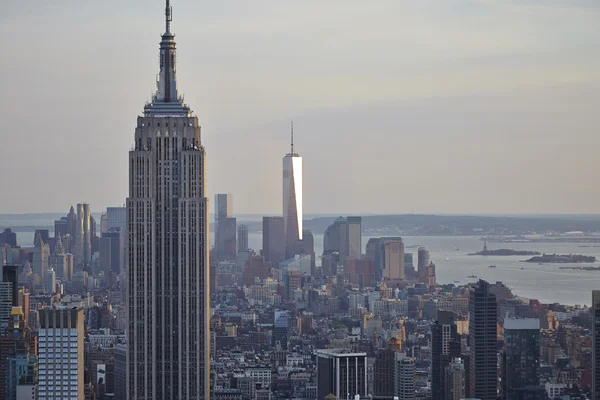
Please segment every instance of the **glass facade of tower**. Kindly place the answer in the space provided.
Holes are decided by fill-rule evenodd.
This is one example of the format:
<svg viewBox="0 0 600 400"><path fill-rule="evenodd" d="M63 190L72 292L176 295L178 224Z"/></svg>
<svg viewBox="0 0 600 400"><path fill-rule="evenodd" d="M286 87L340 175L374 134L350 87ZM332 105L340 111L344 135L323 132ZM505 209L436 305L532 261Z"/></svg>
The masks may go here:
<svg viewBox="0 0 600 400"><path fill-rule="evenodd" d="M286 258L290 258L294 256L297 242L302 239L302 226L303 222L302 199L302 159L297 153L288 153L283 160L283 209L285 240L285 254Z"/></svg>

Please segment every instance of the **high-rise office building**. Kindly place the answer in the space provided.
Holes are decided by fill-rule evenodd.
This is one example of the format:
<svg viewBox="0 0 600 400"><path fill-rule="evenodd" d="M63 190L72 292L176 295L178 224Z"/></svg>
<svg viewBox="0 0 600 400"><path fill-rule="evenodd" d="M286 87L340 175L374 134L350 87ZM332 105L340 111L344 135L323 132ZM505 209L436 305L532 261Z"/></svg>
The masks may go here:
<svg viewBox="0 0 600 400"><path fill-rule="evenodd" d="M285 236L284 217L263 217L262 247L265 260L271 262L272 266L276 266L285 259Z"/></svg>
<svg viewBox="0 0 600 400"><path fill-rule="evenodd" d="M248 226L244 224L240 224L238 227L237 240L237 252L247 252L248 250Z"/></svg>
<svg viewBox="0 0 600 400"><path fill-rule="evenodd" d="M229 218L221 219L219 223L220 239L221 242L219 248L221 253L218 260L223 261L232 261L236 260L237 252L237 243L236 238L237 222L236 218L233 217Z"/></svg>
<svg viewBox="0 0 600 400"><path fill-rule="evenodd" d="M106 231L114 230L118 228L126 236L127 222L127 215L126 217L127 207L107 207L106 214Z"/></svg>
<svg viewBox="0 0 600 400"><path fill-rule="evenodd" d="M374 365L374 388L373 392L376 398L393 398L394 394L395 380L395 371L396 353L401 350L401 341L395 338L391 338L387 349L378 349Z"/></svg>
<svg viewBox="0 0 600 400"><path fill-rule="evenodd" d="M63 277L69 280L71 280L73 276L74 272L74 258L72 254L67 253L66 255L65 253L65 271L66 271L63 275Z"/></svg>
<svg viewBox="0 0 600 400"><path fill-rule="evenodd" d="M84 203L83 206L83 259L86 264L88 264L91 262L92 254L92 239L93 233L91 211L89 203Z"/></svg>
<svg viewBox="0 0 600 400"><path fill-rule="evenodd" d="M447 365L444 372L445 374L445 384L444 391L446 400L460 400L464 399L466 394L465 389L465 365L461 358L454 358L451 363Z"/></svg>
<svg viewBox="0 0 600 400"><path fill-rule="evenodd" d="M300 255L311 255L311 275L313 275L315 271L316 267L316 255L314 249L314 237L311 231L307 229L303 229L303 239L298 242L296 246L295 254Z"/></svg>
<svg viewBox="0 0 600 400"><path fill-rule="evenodd" d="M48 270L47 275L46 289L46 293L50 294L54 294L56 291L56 274L53 268L51 266Z"/></svg>
<svg viewBox="0 0 600 400"><path fill-rule="evenodd" d="M413 253L407 253L405 252L404 260L405 270L405 279L410 280L416 279L415 278L415 272L413 260Z"/></svg>
<svg viewBox="0 0 600 400"><path fill-rule="evenodd" d="M285 258L288 259L294 256L297 242L303 239L302 174L302 158L294 151L293 132L293 124L292 122L291 141L291 150L283 159L283 210L285 241Z"/></svg>
<svg viewBox="0 0 600 400"><path fill-rule="evenodd" d="M35 236L34 243L35 247L33 257L33 263L32 267L34 274L38 274L44 287L45 283L46 275L47 272L50 253L49 246L43 241L41 233L37 232Z"/></svg>
<svg viewBox="0 0 600 400"><path fill-rule="evenodd" d="M287 347L289 324L289 316L287 311L274 311L274 320L272 340L272 344L275 348L279 348L287 352Z"/></svg>
<svg viewBox="0 0 600 400"><path fill-rule="evenodd" d="M362 398L366 398L367 394L367 353L352 353L344 349L329 349L327 350L317 350L317 399L325 399L328 395L333 394L336 399L353 398L358 395Z"/></svg>
<svg viewBox="0 0 600 400"><path fill-rule="evenodd" d="M432 358L432 398L442 400L446 400L446 394L445 389L446 385L445 381L446 373L445 375L446 368L454 358L460 358L461 350L461 343L457 328L455 314L448 311L438 311L436 322L431 326Z"/></svg>
<svg viewBox="0 0 600 400"><path fill-rule="evenodd" d="M436 279L436 268L434 263L432 262L430 262L430 263L427 270L428 272L428 277L427 284L430 286L434 286L437 284Z"/></svg>
<svg viewBox="0 0 600 400"><path fill-rule="evenodd" d="M600 400L600 290L594 290L592 294L592 400Z"/></svg>
<svg viewBox="0 0 600 400"><path fill-rule="evenodd" d="M325 230L323 237L323 253L326 254L333 252L339 253L341 259L344 260L348 257L348 228L346 219L340 216Z"/></svg>
<svg viewBox="0 0 600 400"><path fill-rule="evenodd" d="M13 248L17 247L17 237L16 233L12 231L13 230L9 228L5 228L0 234L0 247L5 244Z"/></svg>
<svg viewBox="0 0 600 400"><path fill-rule="evenodd" d="M126 400L127 392L127 361L127 346L124 344L116 344L115 348L114 357L114 366L115 376L114 385L115 395L114 400Z"/></svg>
<svg viewBox="0 0 600 400"><path fill-rule="evenodd" d="M73 206L71 206L68 214L67 215L67 232L71 237L75 238L76 233L77 229L77 214L76 214Z"/></svg>
<svg viewBox="0 0 600 400"><path fill-rule="evenodd" d="M231 239L235 240L235 227L232 235L231 230L233 221L236 220L232 218L233 198L231 194L215 194L215 210L214 214L215 224L214 232L215 242L214 248L217 261L232 260L228 256L231 251Z"/></svg>
<svg viewBox="0 0 600 400"><path fill-rule="evenodd" d="M429 252L423 247L418 248L417 270L417 274L418 282L423 283L428 283L429 275L429 266L431 261Z"/></svg>
<svg viewBox="0 0 600 400"><path fill-rule="evenodd" d="M38 400L63 399L84 399L84 312L82 308L61 309L53 308L39 309L40 324L39 335L39 389Z"/></svg>
<svg viewBox="0 0 600 400"><path fill-rule="evenodd" d="M367 242L365 258L369 259L374 261L377 274L377 280L383 279L396 281L405 279L405 267L404 244L402 238L398 237L383 237L381 238L372 238Z"/></svg>
<svg viewBox="0 0 600 400"><path fill-rule="evenodd" d="M502 379L504 398L506 400L521 400L523 392L539 387L540 383L540 320L535 318L525 318L521 319L513 318L505 318L503 327L505 346L503 356L503 374Z"/></svg>
<svg viewBox="0 0 600 400"><path fill-rule="evenodd" d="M68 234L68 224L67 217L62 217L61 219L57 220L55 220L54 227L54 237L57 238L61 238L66 235Z"/></svg>
<svg viewBox="0 0 600 400"><path fill-rule="evenodd" d="M109 272L112 272L118 276L124 268L124 235L118 228L114 228L105 233L103 233L100 239L99 264L100 270L104 272L105 276L108 276Z"/></svg>
<svg viewBox="0 0 600 400"><path fill-rule="evenodd" d="M382 239L382 254L383 252L382 275L383 279L394 280L401 280L405 278L404 273L404 246L402 238L386 237Z"/></svg>
<svg viewBox="0 0 600 400"><path fill-rule="evenodd" d="M497 304L495 295L490 292L489 283L483 280L480 281L469 288L469 326L470 348L469 386L470 390L469 396L483 400L495 400L497 396L498 377L497 368Z"/></svg>
<svg viewBox="0 0 600 400"><path fill-rule="evenodd" d="M361 258L362 254L362 217L350 216L346 218L347 233L348 247L348 259L357 259Z"/></svg>
<svg viewBox="0 0 600 400"><path fill-rule="evenodd" d="M57 236L55 240L54 254L51 255L49 259L49 265L53 268L56 273L56 277L67 279L68 275L67 265L67 261L61 236Z"/></svg>
<svg viewBox="0 0 600 400"><path fill-rule="evenodd" d="M416 362L415 358L408 357L401 353L396 353L394 380L395 380L394 391L394 395L400 400L415 400L416 378Z"/></svg>
<svg viewBox="0 0 600 400"><path fill-rule="evenodd" d="M157 91L150 102L145 105L143 115L137 118L134 147L129 154L129 196L127 200L128 232L127 268L129 304L127 399L210 399L210 335L208 202L205 196L205 151L201 143L199 121L177 91L176 68L177 58L175 36L170 30L171 8L167 0L166 10L166 29L160 44L160 71L158 76Z"/></svg>
<svg viewBox="0 0 600 400"><path fill-rule="evenodd" d="M76 223L75 227L74 236L75 241L73 255L77 264L84 262L84 213L83 204L79 203L77 206Z"/></svg>
<svg viewBox="0 0 600 400"><path fill-rule="evenodd" d="M14 306L18 306L18 267L17 265L4 265L2 268L2 280L0 283L0 334L6 333L6 332L9 327L11 316L11 312ZM0 354L3 358L7 356L5 355Z"/></svg>

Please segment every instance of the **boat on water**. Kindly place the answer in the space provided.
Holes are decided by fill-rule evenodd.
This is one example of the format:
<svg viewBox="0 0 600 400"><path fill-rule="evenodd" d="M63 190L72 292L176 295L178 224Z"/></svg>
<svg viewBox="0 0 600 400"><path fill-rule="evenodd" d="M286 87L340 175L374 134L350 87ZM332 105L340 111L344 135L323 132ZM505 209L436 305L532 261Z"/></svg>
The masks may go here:
<svg viewBox="0 0 600 400"><path fill-rule="evenodd" d="M472 275L468 276L468 278L477 278L477 276L475 275Z"/></svg>
<svg viewBox="0 0 600 400"><path fill-rule="evenodd" d="M455 251L459 251L459 248L455 246L454 249Z"/></svg>
<svg viewBox="0 0 600 400"><path fill-rule="evenodd" d="M526 268L522 267L521 266L521 270L524 270Z"/></svg>
<svg viewBox="0 0 600 400"><path fill-rule="evenodd" d="M496 268L496 266L494 265L490 265L489 268Z"/></svg>
<svg viewBox="0 0 600 400"><path fill-rule="evenodd" d="M446 261L450 261L449 257L446 257L445 259Z"/></svg>
<svg viewBox="0 0 600 400"><path fill-rule="evenodd" d="M460 281L456 280L455 279L454 283L460 283Z"/></svg>

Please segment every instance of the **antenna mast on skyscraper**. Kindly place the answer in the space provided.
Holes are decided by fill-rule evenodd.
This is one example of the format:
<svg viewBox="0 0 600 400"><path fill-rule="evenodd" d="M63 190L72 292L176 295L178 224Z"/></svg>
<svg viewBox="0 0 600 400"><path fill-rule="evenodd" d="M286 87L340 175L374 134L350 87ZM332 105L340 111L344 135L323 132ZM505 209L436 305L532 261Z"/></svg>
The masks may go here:
<svg viewBox="0 0 600 400"><path fill-rule="evenodd" d="M166 7L165 11L166 21L166 33L170 33L170 23L172 20L172 8L170 5L170 0L166 0Z"/></svg>
<svg viewBox="0 0 600 400"><path fill-rule="evenodd" d="M294 136L293 125L293 121L291 121L291 152L290 154L294 155Z"/></svg>

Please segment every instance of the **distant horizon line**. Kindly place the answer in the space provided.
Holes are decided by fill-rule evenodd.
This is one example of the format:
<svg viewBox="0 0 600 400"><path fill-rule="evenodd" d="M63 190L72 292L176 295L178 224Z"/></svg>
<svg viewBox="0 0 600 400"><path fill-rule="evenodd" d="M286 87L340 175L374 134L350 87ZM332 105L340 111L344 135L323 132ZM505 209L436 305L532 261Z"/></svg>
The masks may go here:
<svg viewBox="0 0 600 400"><path fill-rule="evenodd" d="M308 216L325 217L354 216L370 217L371 216L396 216L400 215L423 216L467 216L490 217L521 217L528 216L545 217L568 216L574 216L583 217L587 216L600 217L600 213L566 213L562 212L552 213L477 213L435 212L399 212L391 213L387 212L381 213L336 213L321 212L317 213L304 213L304 217ZM25 216L48 215L67 215L68 212L59 212L37 212L15 213L0 213L0 217L5 216ZM233 216L251 216L255 217L262 216L281 216L283 213L234 213ZM105 208L103 211L92 212L92 214L100 214L106 210ZM126 208L124 207L114 206L109 208ZM213 215L212 211L209 215Z"/></svg>

